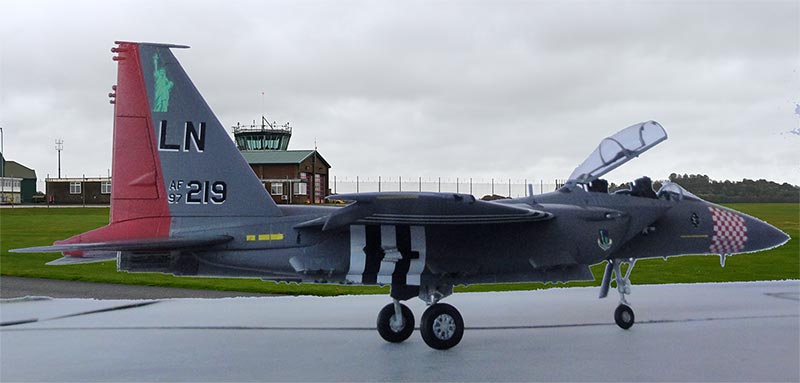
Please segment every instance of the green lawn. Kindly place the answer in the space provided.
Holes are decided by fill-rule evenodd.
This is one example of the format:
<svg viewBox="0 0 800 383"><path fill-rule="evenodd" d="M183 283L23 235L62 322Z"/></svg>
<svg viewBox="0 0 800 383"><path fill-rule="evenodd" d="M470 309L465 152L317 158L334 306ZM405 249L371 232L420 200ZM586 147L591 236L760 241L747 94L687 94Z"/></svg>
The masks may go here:
<svg viewBox="0 0 800 383"><path fill-rule="evenodd" d="M113 283L287 294L331 295L388 293L388 288L353 286L275 283L252 279L195 278L149 273L133 273L117 272L115 262L65 266L45 266L46 262L59 258L61 254L9 254L8 249L47 245L55 241L105 225L108 221L108 208L15 208L0 210L0 275ZM639 260L631 279L636 284L681 283L800 279L800 204L730 204L729 207L760 218L776 226L793 237L789 243L779 248L755 254L738 255L728 258L725 268L719 267L719 257L688 256L671 258L667 261L660 259ZM459 287L455 291L494 291L538 289L556 286L598 286L604 265L597 265L591 268L598 279L592 282L578 282L558 285L537 283L478 285Z"/></svg>

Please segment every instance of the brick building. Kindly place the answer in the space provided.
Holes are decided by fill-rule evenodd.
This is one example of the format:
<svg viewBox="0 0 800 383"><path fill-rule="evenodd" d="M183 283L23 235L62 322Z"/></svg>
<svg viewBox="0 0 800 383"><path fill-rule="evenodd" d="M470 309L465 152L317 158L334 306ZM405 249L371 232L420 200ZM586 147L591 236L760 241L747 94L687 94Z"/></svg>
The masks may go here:
<svg viewBox="0 0 800 383"><path fill-rule="evenodd" d="M111 189L111 178L104 177L102 178L46 178L46 198L48 203L60 205L106 205L110 204Z"/></svg>
<svg viewBox="0 0 800 383"><path fill-rule="evenodd" d="M325 197L329 195L329 176L330 164L315 150L268 150L264 151L241 151L242 154L273 199L276 203L291 204L322 203Z"/></svg>

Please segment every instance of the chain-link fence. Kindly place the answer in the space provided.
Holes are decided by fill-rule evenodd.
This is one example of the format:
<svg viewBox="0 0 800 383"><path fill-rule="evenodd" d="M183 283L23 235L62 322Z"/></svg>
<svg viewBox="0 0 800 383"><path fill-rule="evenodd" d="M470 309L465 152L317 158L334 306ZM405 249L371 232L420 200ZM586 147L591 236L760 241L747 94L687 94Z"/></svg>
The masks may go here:
<svg viewBox="0 0 800 383"><path fill-rule="evenodd" d="M528 196L528 184L532 185L533 195L555 191L564 181L557 180L545 182L543 180L523 179L495 178L462 178L440 177L396 177L370 176L364 177L332 176L330 188L333 194L373 192L397 192L401 191L414 192L451 192L467 194L471 194L479 198L490 195L516 198Z"/></svg>

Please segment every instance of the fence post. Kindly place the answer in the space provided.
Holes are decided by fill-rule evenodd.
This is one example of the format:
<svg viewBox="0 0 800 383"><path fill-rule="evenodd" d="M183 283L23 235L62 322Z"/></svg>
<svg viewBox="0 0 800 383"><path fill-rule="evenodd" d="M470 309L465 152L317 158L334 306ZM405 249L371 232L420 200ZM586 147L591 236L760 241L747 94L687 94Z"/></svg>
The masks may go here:
<svg viewBox="0 0 800 383"><path fill-rule="evenodd" d="M359 176L356 176L356 183L357 191L355 192L359 193L360 192L359 181Z"/></svg>
<svg viewBox="0 0 800 383"><path fill-rule="evenodd" d="M441 177L438 177L438 192L441 192Z"/></svg>
<svg viewBox="0 0 800 383"><path fill-rule="evenodd" d="M419 187L419 192L422 192L421 181L421 175L418 179Z"/></svg>
<svg viewBox="0 0 800 383"><path fill-rule="evenodd" d="M494 178L492 178L491 181L491 193L493 197L495 195L494 184Z"/></svg>
<svg viewBox="0 0 800 383"><path fill-rule="evenodd" d="M510 198L512 197L511 184L511 180L509 177L508 182L509 199Z"/></svg>
<svg viewBox="0 0 800 383"><path fill-rule="evenodd" d="M457 176L456 183L456 193L459 193L459 179Z"/></svg>
<svg viewBox="0 0 800 383"><path fill-rule="evenodd" d="M381 176L378 176L378 192L381 192Z"/></svg>
<svg viewBox="0 0 800 383"><path fill-rule="evenodd" d="M473 192L473 181L471 177L470 177L469 181L470 189L470 194L473 195L474 195Z"/></svg>

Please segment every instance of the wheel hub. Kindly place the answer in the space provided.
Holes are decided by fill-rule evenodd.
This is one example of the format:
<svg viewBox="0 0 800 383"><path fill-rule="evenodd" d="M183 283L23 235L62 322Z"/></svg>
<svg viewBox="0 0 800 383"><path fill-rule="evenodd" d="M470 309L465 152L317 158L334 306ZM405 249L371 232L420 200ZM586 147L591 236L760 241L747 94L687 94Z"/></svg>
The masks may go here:
<svg viewBox="0 0 800 383"><path fill-rule="evenodd" d="M631 321L631 316L629 312L627 311L623 311L621 315L622 320L627 323Z"/></svg>
<svg viewBox="0 0 800 383"><path fill-rule="evenodd" d="M441 340L447 340L451 338L455 333L456 327L455 320L450 315L446 314L442 314L437 316L433 323L433 332L436 337Z"/></svg>
<svg viewBox="0 0 800 383"><path fill-rule="evenodd" d="M392 331L396 333L397 333L401 332L404 328L404 321L402 317L396 314L390 318L389 322L389 326Z"/></svg>

